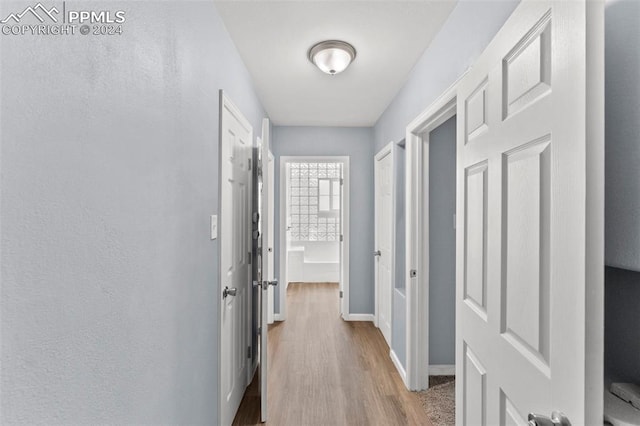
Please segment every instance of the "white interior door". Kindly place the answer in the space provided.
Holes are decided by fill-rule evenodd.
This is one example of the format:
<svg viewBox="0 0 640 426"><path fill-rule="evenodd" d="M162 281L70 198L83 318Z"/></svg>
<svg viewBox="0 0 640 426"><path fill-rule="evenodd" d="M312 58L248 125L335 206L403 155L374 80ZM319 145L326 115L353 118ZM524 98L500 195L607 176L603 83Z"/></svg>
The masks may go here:
<svg viewBox="0 0 640 426"><path fill-rule="evenodd" d="M392 195L393 185L393 166L392 145L389 145L376 155L374 167L375 173L375 261L375 274L377 302L377 324L389 346L391 346L392 300L392 259L393 199Z"/></svg>
<svg viewBox="0 0 640 426"><path fill-rule="evenodd" d="M269 184L266 188L267 194L267 198L268 220L267 224L268 230L266 234L268 241L267 245L268 249L268 270L267 280L271 281L275 281L274 270L275 261L274 252L274 239L275 231L274 227L275 221L275 163L273 155L270 151L268 154L268 180ZM268 286L268 293L267 301L268 307L268 323L270 324L274 323L275 318L274 307L274 294L275 290L273 286Z"/></svg>
<svg viewBox="0 0 640 426"><path fill-rule="evenodd" d="M259 243L260 259L258 279L261 283L260 300L261 311L260 330L260 384L261 406L261 421L266 423L268 407L267 403L268 365L268 293L273 285L277 284L276 280L267 279L272 273L270 269L271 265L269 251L270 247L269 243L272 239L270 233L271 229L269 223L273 220L268 201L270 188L275 184L270 180L269 167L269 152L270 148L269 119L263 119L262 128L262 141L260 150L258 170L259 182L258 200L260 214L259 225L260 234Z"/></svg>
<svg viewBox="0 0 640 426"><path fill-rule="evenodd" d="M243 396L247 383L246 379L249 366L246 352L248 343L248 290L251 274L250 260L251 248L251 181L250 160L252 153L252 128L246 119L221 91L220 150L221 193L220 198L220 259L221 281L221 345L220 349L221 363L220 373L221 391L221 424L227 425L232 423Z"/></svg>
<svg viewBox="0 0 640 426"><path fill-rule="evenodd" d="M529 412L550 417L553 410L563 412L573 425L602 424L603 376L603 61L603 6L601 2L524 0L458 86L457 231L457 289L456 372L461 384L456 386L456 424L473 425L526 424Z"/></svg>

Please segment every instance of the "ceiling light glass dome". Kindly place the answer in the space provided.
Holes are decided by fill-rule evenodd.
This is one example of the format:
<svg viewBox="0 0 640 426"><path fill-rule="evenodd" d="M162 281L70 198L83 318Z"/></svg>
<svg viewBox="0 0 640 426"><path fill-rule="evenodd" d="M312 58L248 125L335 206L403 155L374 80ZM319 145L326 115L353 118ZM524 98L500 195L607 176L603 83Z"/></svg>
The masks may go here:
<svg viewBox="0 0 640 426"><path fill-rule="evenodd" d="M309 60L313 63L322 71L328 74L333 75L337 74L345 70L356 57L356 51L352 45L343 41L333 40L329 40L318 43L310 49L308 54Z"/></svg>

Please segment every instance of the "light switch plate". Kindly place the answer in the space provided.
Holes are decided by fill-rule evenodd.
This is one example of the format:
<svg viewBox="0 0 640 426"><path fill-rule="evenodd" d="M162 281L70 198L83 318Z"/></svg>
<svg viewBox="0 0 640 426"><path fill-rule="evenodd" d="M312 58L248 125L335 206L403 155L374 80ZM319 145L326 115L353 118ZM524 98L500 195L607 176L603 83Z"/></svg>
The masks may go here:
<svg viewBox="0 0 640 426"><path fill-rule="evenodd" d="M211 240L213 240L217 239L217 235L218 221L217 215L211 215L211 223L210 227L211 235Z"/></svg>

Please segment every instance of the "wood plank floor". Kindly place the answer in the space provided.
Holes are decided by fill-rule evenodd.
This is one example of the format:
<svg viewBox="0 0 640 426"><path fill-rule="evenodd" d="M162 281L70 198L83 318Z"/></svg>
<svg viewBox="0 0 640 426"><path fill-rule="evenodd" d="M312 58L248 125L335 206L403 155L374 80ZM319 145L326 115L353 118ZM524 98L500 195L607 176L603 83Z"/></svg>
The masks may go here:
<svg viewBox="0 0 640 426"><path fill-rule="evenodd" d="M381 333L369 322L345 322L339 317L338 288L336 284L323 283L319 284L290 284L288 290L288 320L269 327L269 393L268 397L269 425L430 425L416 394L407 391L389 356L389 349ZM258 380L254 379L247 391L234 421L235 425L260 425L260 403L258 393Z"/></svg>

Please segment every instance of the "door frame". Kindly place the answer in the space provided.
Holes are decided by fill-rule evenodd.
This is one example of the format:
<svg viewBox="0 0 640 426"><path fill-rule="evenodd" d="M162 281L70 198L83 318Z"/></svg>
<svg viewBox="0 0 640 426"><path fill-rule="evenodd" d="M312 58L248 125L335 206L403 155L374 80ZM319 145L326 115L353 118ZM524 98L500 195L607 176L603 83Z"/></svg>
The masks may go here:
<svg viewBox="0 0 640 426"><path fill-rule="evenodd" d="M457 84L467 74L466 70L457 80L407 126L405 139L406 147L405 203L406 219L406 270L405 274L406 290L406 385L409 390L420 390L427 389L429 385L429 242L429 211L428 207L429 193L429 132L433 130L455 115L457 106ZM413 271L415 271L415 276L411 277Z"/></svg>
<svg viewBox="0 0 640 426"><path fill-rule="evenodd" d="M390 288L391 304L391 316L390 320L391 324L389 335L389 345L391 350L393 331L393 298L395 287L396 246L396 229L395 225L397 221L396 201L396 177L395 152L396 148L394 142L390 142L374 156L374 249L378 250L378 228L377 230L378 221L379 201L377 195L377 186L379 169L378 162L383 158L388 155L390 156L391 166L391 177L392 183L391 194L392 210L391 217L391 273ZM381 300L380 296L378 272L377 264L374 268L374 285L375 289L374 304L374 325L379 328L379 304Z"/></svg>
<svg viewBox="0 0 640 426"><path fill-rule="evenodd" d="M286 302L287 274L286 213L286 197L287 189L286 164L294 162L341 162L343 166L343 177L341 215L341 222L343 239L342 244L342 255L340 261L340 265L342 281L340 285L343 292L343 297L341 301L341 314L344 320L349 320L349 220L350 216L349 209L349 186L350 182L349 163L350 157L346 156L279 156L279 186L280 190L278 197L279 213L278 217L279 253L279 312L274 315L275 321L285 321L287 316Z"/></svg>
<svg viewBox="0 0 640 426"><path fill-rule="evenodd" d="M222 144L223 142L222 125L223 116L225 109L234 115L243 125L249 129L252 146L251 147L252 151L249 157L253 160L253 149L255 145L254 135L252 126L238 107L234 104L223 90L219 90L219 110L218 133L218 219L217 229L221 230L222 220L221 210L222 202L223 179L222 172ZM219 309L218 321L217 338L218 348L222 348L223 306L222 287L224 275L222 268L222 255L220 234L218 234L217 241L218 255L217 253L218 270L218 291L217 301ZM253 275L251 270L248 275L247 290L247 300L245 300L248 326L243 329L245 346L251 346L251 329L252 315L250 307L251 303L252 275ZM222 356L218 353L217 371L218 375L217 387L218 391L218 424L223 424L223 408L224 397L222 389L222 375L223 371ZM250 171L251 175L248 181L249 187L247 193L249 200L249 205L253 205L253 164ZM246 225L248 230L247 235L249 243L249 247L252 247L252 214L249 214L249 219ZM250 378L245 377L244 388L248 386ZM247 367L248 375L252 373L251 362Z"/></svg>

